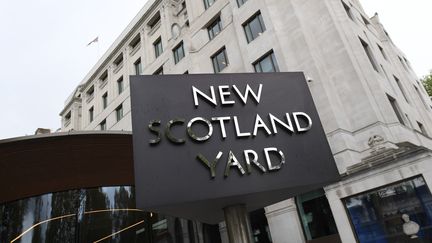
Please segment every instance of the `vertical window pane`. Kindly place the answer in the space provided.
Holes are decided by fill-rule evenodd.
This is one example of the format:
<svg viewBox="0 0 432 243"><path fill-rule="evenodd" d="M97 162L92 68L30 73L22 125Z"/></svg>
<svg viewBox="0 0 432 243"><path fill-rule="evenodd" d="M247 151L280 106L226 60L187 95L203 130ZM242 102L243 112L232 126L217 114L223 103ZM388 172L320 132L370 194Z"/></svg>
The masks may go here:
<svg viewBox="0 0 432 243"><path fill-rule="evenodd" d="M134 64L135 70L135 74L138 75L142 74L142 68L141 59L138 59Z"/></svg>
<svg viewBox="0 0 432 243"><path fill-rule="evenodd" d="M124 88L123 85L124 87L123 81L123 77L121 77L117 82L118 90L118 94L121 94L122 93Z"/></svg>
<svg viewBox="0 0 432 243"><path fill-rule="evenodd" d="M92 106L89 110L89 120L91 123L94 119L94 109Z"/></svg>
<svg viewBox="0 0 432 243"><path fill-rule="evenodd" d="M173 51L175 64L177 64L185 55L183 46L183 42L181 42Z"/></svg>
<svg viewBox="0 0 432 243"><path fill-rule="evenodd" d="M397 104L396 100L392 97L388 95L387 95L389 102L390 102L395 114L397 117L399 121L402 125L405 125L405 123L403 119L398 105Z"/></svg>
<svg viewBox="0 0 432 243"><path fill-rule="evenodd" d="M104 109L107 107L108 103L108 95L106 92L102 97L103 110Z"/></svg>
<svg viewBox="0 0 432 243"><path fill-rule="evenodd" d="M256 72L277 72L279 71L275 57L273 51L270 52L262 57L257 61L253 64Z"/></svg>
<svg viewBox="0 0 432 243"><path fill-rule="evenodd" d="M266 29L260 12L258 12L247 21L243 24L248 43L255 39L256 38L263 33Z"/></svg>
<svg viewBox="0 0 432 243"><path fill-rule="evenodd" d="M224 69L229 64L228 59L226 53L225 47L219 51L211 57L215 73L218 73Z"/></svg>
<svg viewBox="0 0 432 243"><path fill-rule="evenodd" d="M211 23L208 27L208 29L209 39L212 40L215 36L219 34L222 28L221 24L221 20L219 16L218 18Z"/></svg>
<svg viewBox="0 0 432 243"><path fill-rule="evenodd" d="M334 235L338 233L336 225L328 202L323 190L322 189L301 195L296 198L297 205L305 235L307 240L311 240L316 239L327 236Z"/></svg>
<svg viewBox="0 0 432 243"><path fill-rule="evenodd" d="M160 56L162 54L163 50L161 38L158 38L153 45L154 45L155 52L155 56L156 58Z"/></svg>
<svg viewBox="0 0 432 243"><path fill-rule="evenodd" d="M369 60L375 71L379 72L378 68L376 64L375 59L370 49L368 44L364 41L361 38L360 41Z"/></svg>
<svg viewBox="0 0 432 243"><path fill-rule="evenodd" d="M240 7L246 2L248 1L246 0L237 0L238 7Z"/></svg>
<svg viewBox="0 0 432 243"><path fill-rule="evenodd" d="M213 6L213 2L214 4L215 0L204 0L205 9L209 8L212 4Z"/></svg>

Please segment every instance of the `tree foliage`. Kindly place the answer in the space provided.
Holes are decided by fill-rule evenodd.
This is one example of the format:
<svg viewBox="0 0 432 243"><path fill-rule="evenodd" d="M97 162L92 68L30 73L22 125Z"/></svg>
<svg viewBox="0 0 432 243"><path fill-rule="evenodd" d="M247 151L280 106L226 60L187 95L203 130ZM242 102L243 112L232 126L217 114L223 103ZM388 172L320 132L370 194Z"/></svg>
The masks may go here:
<svg viewBox="0 0 432 243"><path fill-rule="evenodd" d="M422 80L421 80L428 94L428 95L432 97L432 69L429 74L423 77Z"/></svg>

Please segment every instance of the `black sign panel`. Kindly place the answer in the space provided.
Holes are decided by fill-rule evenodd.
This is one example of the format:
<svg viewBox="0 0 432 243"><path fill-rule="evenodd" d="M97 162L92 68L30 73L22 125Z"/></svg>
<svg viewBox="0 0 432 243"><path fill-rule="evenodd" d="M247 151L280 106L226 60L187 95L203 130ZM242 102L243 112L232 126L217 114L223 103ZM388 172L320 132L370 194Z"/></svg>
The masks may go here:
<svg viewBox="0 0 432 243"><path fill-rule="evenodd" d="M251 211L317 188L338 180L339 175L303 73L281 73L253 74L217 74L131 76L131 88L135 181L138 207L145 210L211 223L216 223L223 220L223 207L243 203Z"/></svg>

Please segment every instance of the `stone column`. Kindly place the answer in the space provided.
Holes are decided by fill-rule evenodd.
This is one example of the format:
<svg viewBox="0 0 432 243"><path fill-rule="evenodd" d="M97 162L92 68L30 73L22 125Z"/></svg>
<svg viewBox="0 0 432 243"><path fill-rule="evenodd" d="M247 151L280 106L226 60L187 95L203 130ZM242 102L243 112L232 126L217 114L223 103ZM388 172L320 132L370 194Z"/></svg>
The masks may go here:
<svg viewBox="0 0 432 243"><path fill-rule="evenodd" d="M294 199L289 199L284 201L283 201L265 208L267 219L269 226L273 243L304 243L305 241L300 219L299 219Z"/></svg>

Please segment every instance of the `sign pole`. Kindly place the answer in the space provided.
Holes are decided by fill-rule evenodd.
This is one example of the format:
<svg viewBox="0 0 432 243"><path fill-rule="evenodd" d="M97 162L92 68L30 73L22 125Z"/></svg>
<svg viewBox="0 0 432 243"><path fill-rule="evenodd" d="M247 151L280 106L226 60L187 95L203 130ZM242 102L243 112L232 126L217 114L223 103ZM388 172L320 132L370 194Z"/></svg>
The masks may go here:
<svg viewBox="0 0 432 243"><path fill-rule="evenodd" d="M231 243L252 243L252 232L249 217L246 209L246 205L242 204L235 205L229 206L224 208L224 214L229 241Z"/></svg>

